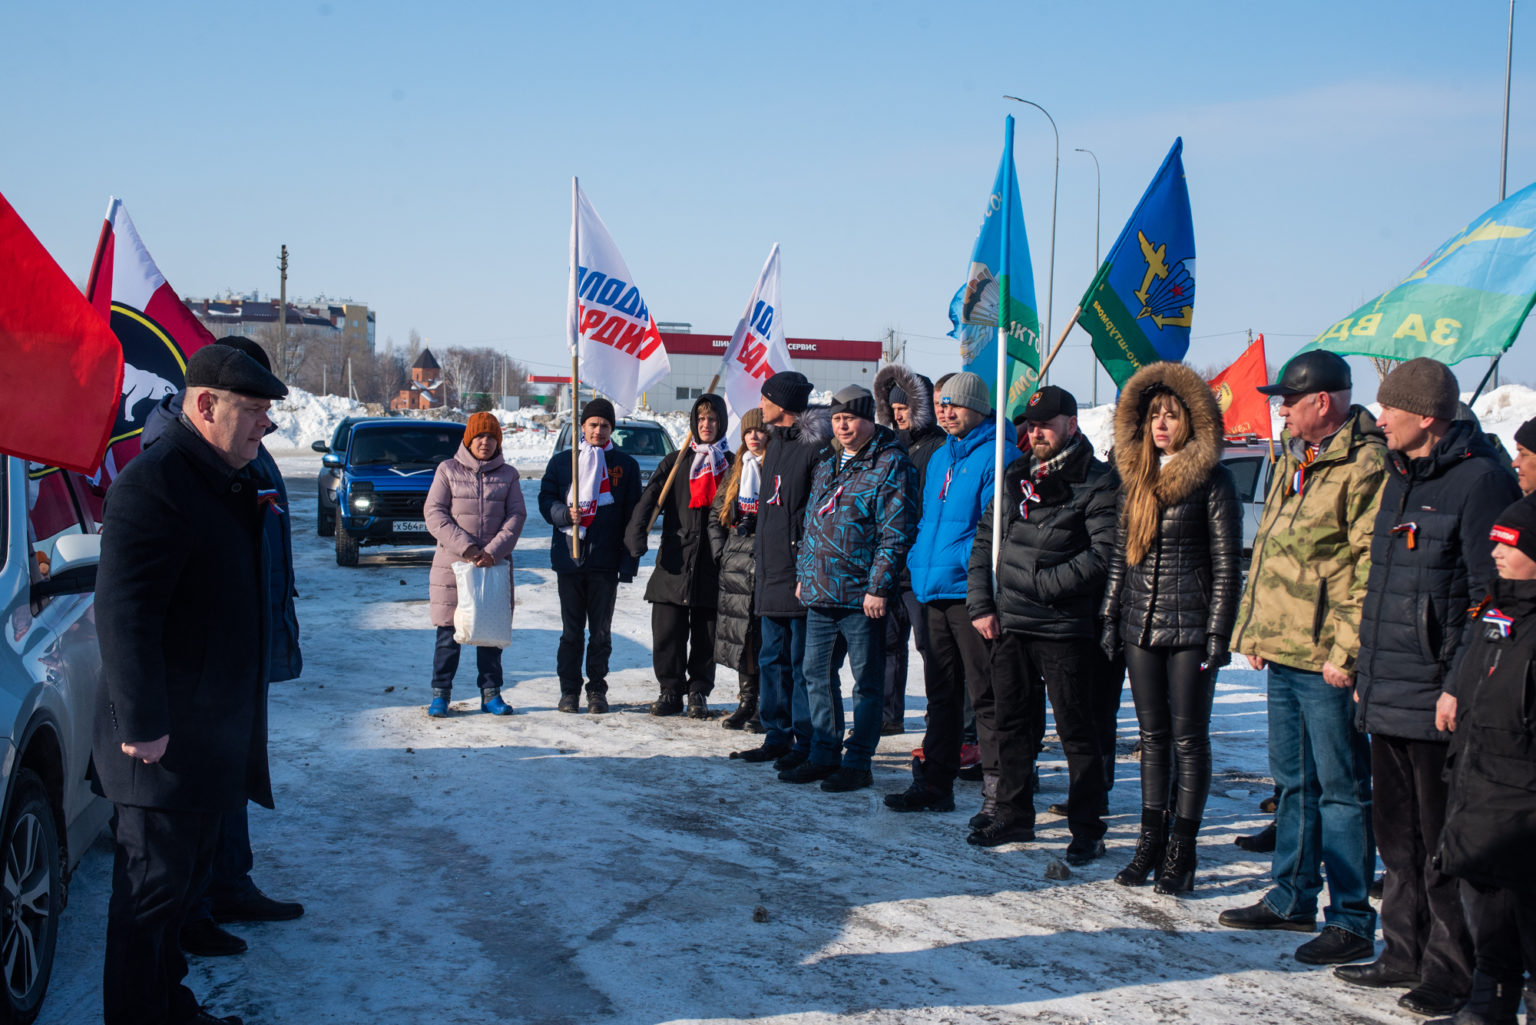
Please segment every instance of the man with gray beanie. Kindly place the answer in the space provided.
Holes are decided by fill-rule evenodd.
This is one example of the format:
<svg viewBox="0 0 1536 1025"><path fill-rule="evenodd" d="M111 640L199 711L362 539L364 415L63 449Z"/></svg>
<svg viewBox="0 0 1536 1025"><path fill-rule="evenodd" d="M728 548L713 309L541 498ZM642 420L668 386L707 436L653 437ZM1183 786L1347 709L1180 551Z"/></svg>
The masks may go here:
<svg viewBox="0 0 1536 1025"><path fill-rule="evenodd" d="M1419 1015L1450 1015L1465 1001L1471 985L1472 947L1455 881L1432 862L1444 821L1447 793L1442 775L1457 711L1456 670L1468 642L1468 607L1487 593L1495 574L1488 537L1498 514L1520 495L1513 476L1497 463L1493 447L1473 421L1455 421L1459 399L1456 379L1448 367L1430 358L1414 358L1393 369L1377 391L1382 408L1378 423L1388 444L1387 470L1371 544L1371 567L1363 606L1356 686L1356 725L1371 736L1374 831L1387 876L1380 917L1384 948L1376 963L1335 969L1342 981L1369 986L1411 986L1398 1005Z"/></svg>
<svg viewBox="0 0 1536 1025"><path fill-rule="evenodd" d="M852 384L836 393L831 410L834 444L815 462L797 557L797 597L806 607L804 670L813 737L808 760L779 774L782 781L800 784L821 781L823 791L847 792L871 785L871 760L880 737L884 683L884 643L887 602L895 596L901 567L916 532L916 470L890 430L876 425L873 394ZM844 750L844 722L839 675L845 649L855 678L853 727Z"/></svg>

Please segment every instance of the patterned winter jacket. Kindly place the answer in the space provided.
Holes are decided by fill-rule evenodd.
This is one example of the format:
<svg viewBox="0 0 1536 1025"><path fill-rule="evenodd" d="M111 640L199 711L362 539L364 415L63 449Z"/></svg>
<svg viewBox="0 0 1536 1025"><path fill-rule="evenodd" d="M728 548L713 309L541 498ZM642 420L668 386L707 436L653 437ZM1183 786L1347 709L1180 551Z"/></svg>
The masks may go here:
<svg viewBox="0 0 1536 1025"><path fill-rule="evenodd" d="M1362 604L1370 571L1371 538L1385 474L1386 442L1369 411L1355 404L1348 418L1301 476L1301 491L1296 490L1299 461L1290 434L1282 434L1282 454L1268 489L1231 646L1234 651L1310 672L1320 672L1327 662L1347 672L1353 671L1358 651Z"/></svg>
<svg viewBox="0 0 1536 1025"><path fill-rule="evenodd" d="M842 469L838 465L843 451L834 438L828 454L815 463L796 565L802 601L806 606L859 608L866 594L889 598L895 591L905 557L915 538L918 527L916 469L889 429L877 426L874 438Z"/></svg>

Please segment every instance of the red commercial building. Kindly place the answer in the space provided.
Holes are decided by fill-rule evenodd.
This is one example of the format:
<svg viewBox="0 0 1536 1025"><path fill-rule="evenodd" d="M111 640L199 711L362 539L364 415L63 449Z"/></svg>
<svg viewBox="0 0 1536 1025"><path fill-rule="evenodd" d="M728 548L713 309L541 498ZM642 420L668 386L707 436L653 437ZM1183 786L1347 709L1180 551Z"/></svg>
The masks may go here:
<svg viewBox="0 0 1536 1025"><path fill-rule="evenodd" d="M647 404L655 411L685 410L707 389L711 380L720 370L722 357L731 337L727 334L705 334L662 331L662 337L671 368L670 374L646 394ZM791 337L786 340L794 368L810 379L817 391L836 391L849 384L858 384L870 389L882 355L882 343L875 341Z"/></svg>

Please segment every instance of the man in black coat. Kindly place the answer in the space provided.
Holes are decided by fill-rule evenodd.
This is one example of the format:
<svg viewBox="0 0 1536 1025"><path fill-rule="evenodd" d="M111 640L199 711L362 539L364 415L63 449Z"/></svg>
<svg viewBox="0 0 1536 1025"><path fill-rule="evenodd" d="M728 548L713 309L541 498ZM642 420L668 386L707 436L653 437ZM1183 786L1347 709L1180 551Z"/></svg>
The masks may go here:
<svg viewBox="0 0 1536 1025"><path fill-rule="evenodd" d="M753 763L772 761L780 771L794 768L809 758L812 730L803 666L806 609L796 596L796 563L815 460L829 450L830 414L826 407L809 408L812 383L798 371L780 371L763 384L759 406L773 437L764 459L754 551L756 570L754 604L760 619L760 714L764 731L763 743L757 748L731 753L731 757Z"/></svg>
<svg viewBox="0 0 1536 1025"><path fill-rule="evenodd" d="M177 936L187 910L208 880L222 814L240 811L249 799L272 808L263 688L267 673L270 620L262 536L264 510L250 466L271 423L266 410L287 388L237 349L212 344L188 359L183 413L154 446L134 459L112 485L105 506L95 608L104 670L93 729L94 786L116 805L116 847L104 970L104 1021L108 1024L210 1020L183 981L188 969Z"/></svg>
<svg viewBox="0 0 1536 1025"><path fill-rule="evenodd" d="M641 495L639 463L616 448L610 440L616 420L615 409L607 399L595 398L582 408L578 422L581 466L588 470L585 493L578 496L583 510L579 559L572 558L570 535L574 521L571 504L572 462L569 448L553 454L544 472L538 499L541 515L552 525L551 564L556 574L563 626L557 652L557 671L562 692L556 710L574 714L581 710L583 638L585 634L588 711L594 715L608 712L607 677L612 646L611 625L619 583L633 580L639 562L624 550L624 532Z"/></svg>
<svg viewBox="0 0 1536 1025"><path fill-rule="evenodd" d="M695 401L690 414L690 433L686 446L661 460L629 521L625 541L629 554L637 559L646 552L653 515L660 507L662 535L654 567L644 595L652 605L653 667L661 692L649 710L651 715L668 716L683 713L685 693L689 718L710 718L707 700L715 682L714 642L719 586L719 562L709 542L708 525L714 498L734 457L724 436L727 422L726 404L719 395L704 394Z"/></svg>
<svg viewBox="0 0 1536 1025"><path fill-rule="evenodd" d="M1453 1014L1469 994L1472 970L1472 948L1454 879L1431 864L1445 816L1447 790L1442 776L1456 710L1455 673L1469 637L1467 608L1486 594L1495 575L1488 538L1497 514L1520 496L1514 476L1498 464L1492 447L1474 421L1454 421L1458 406L1458 383L1448 367L1426 357L1402 362L1380 385L1378 425L1388 441L1387 473L1371 543L1371 567L1364 601L1356 682L1356 725L1371 736L1374 838L1387 873L1380 917L1384 948L1376 963L1335 969L1340 978L1358 985L1412 985L1398 1003L1414 1013L1432 1016Z"/></svg>
<svg viewBox="0 0 1536 1025"><path fill-rule="evenodd" d="M978 525L968 567L967 610L980 635L992 640L992 682L999 765L995 814L967 839L983 847L1033 839L1035 815L1031 784L1043 726L1041 691L1048 693L1069 769L1068 820L1073 837L1066 859L1073 864L1087 863L1103 853L1105 797L1101 717L1115 713L1104 708L1104 656L1097 649L1098 611L1115 542L1118 479L1113 469L1095 457L1092 443L1078 430L1076 397L1050 385L1037 391L1024 415L1031 453L1013 462L1004 470L1002 540L997 559L995 598L993 580L993 510L989 503Z"/></svg>

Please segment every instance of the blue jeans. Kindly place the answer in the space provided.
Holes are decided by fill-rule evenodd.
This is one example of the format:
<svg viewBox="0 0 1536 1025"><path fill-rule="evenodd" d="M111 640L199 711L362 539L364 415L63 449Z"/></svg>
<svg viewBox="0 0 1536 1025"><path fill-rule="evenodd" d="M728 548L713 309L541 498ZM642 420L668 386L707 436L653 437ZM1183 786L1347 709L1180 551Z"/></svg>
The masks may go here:
<svg viewBox="0 0 1536 1025"><path fill-rule="evenodd" d="M883 619L871 619L860 609L832 608L810 608L807 615L804 665L807 699L813 731L810 762L820 765L843 765L848 768L868 770L879 740L883 714L885 625ZM854 675L853 729L843 752L844 714L839 674L845 649Z"/></svg>
<svg viewBox="0 0 1536 1025"><path fill-rule="evenodd" d="M1271 770L1279 792L1276 844L1272 862L1273 887L1262 899L1272 912L1286 918L1313 918L1323 881L1320 869L1326 870L1331 902L1324 910L1324 922L1366 939L1374 938L1376 916L1367 896L1375 865L1369 743L1353 726L1353 689L1328 686L1321 674L1270 663L1268 667L1268 721Z"/></svg>
<svg viewBox="0 0 1536 1025"><path fill-rule="evenodd" d="M806 637L806 620L802 617L776 617L762 616L760 620L759 670L760 676L759 711L764 730L764 745L792 747L809 752L812 733L803 666Z"/></svg>

